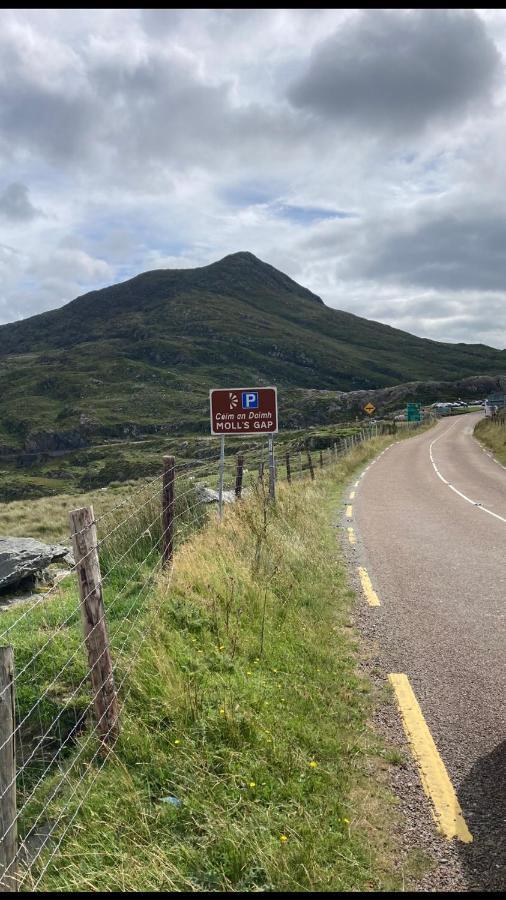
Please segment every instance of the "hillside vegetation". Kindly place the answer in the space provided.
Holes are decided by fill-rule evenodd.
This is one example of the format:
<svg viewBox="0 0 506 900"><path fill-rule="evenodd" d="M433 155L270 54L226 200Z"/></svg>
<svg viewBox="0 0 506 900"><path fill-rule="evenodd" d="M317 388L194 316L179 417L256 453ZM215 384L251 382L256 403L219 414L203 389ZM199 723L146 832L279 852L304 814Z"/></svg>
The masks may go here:
<svg viewBox="0 0 506 900"><path fill-rule="evenodd" d="M385 785L385 769L401 759L397 750L385 747L367 725L372 698L370 683L357 672L357 648L347 622L353 597L348 587L333 525L343 486L350 474L392 439L385 438L367 443L319 473L316 481L279 486L276 505L266 504L262 490L228 510L222 527L212 522L179 548L171 576L159 575L140 611L133 645L119 661L119 674L130 663L122 706L120 737L109 757L97 757L97 743L82 735L77 742L78 764L70 767L60 791L47 779L42 794L26 808L24 830L42 810L46 819L59 824L51 843L32 868L29 883L40 890L147 891L366 891L408 888L421 860L417 857L399 859L394 834L395 804ZM23 640L33 647L47 636L41 620L38 630L25 623ZM57 688L62 700L70 689L62 678ZM36 614L57 621L58 609ZM115 581L107 597L108 607L114 603ZM68 644L58 643L58 653L68 653ZM48 657L47 665L58 667L62 661Z"/></svg>
<svg viewBox="0 0 506 900"><path fill-rule="evenodd" d="M40 454L23 460L0 458L0 502L19 501L20 505L13 508L12 521L16 529L21 524L25 508L32 516L32 505L37 498L67 494L75 495L96 492L101 506L106 502L104 495L114 494L121 490L121 486L155 475L161 471L163 454L174 453L178 464L188 470L198 468L209 476L210 484L215 485L218 473L219 437L189 435L185 438L168 439L162 436L133 440L118 441L56 455ZM358 432L361 426L357 422L298 431L285 430L275 438L278 455L281 460L287 447L307 447L316 449L332 447L333 443ZM267 452L267 440L231 439L226 440L226 474L231 488L233 484L236 453L240 452L245 455L246 465L258 465L258 455ZM46 516L42 515L39 524L43 529ZM2 516L0 507L0 535L2 531ZM81 501L74 500L74 505L81 505Z"/></svg>
<svg viewBox="0 0 506 900"><path fill-rule="evenodd" d="M57 310L0 327L0 388L2 395L0 449L55 450L76 449L98 439L125 437L158 432L179 434L208 429L208 389L213 386L276 383L280 389L281 417L284 426L305 426L310 421L336 421L336 392L392 386L402 382L439 379L454 380L470 375L500 374L506 370L506 353L480 345L446 344L428 340L325 306L320 298L249 253L235 253L212 265L190 270L158 270L142 274L126 282L86 294ZM327 418L310 419L316 395Z"/></svg>
<svg viewBox="0 0 506 900"><path fill-rule="evenodd" d="M482 443L493 453L495 457L502 465L506 466L506 416L503 415L493 419L489 418L484 418L477 423L474 433L478 440Z"/></svg>

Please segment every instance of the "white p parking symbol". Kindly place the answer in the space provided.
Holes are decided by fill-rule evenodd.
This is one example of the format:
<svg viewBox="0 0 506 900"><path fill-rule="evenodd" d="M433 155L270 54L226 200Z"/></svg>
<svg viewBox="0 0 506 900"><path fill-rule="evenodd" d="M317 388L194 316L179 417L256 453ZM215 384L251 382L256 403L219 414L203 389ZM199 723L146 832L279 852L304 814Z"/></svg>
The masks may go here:
<svg viewBox="0 0 506 900"><path fill-rule="evenodd" d="M258 406L258 392L242 392L242 409L256 409Z"/></svg>

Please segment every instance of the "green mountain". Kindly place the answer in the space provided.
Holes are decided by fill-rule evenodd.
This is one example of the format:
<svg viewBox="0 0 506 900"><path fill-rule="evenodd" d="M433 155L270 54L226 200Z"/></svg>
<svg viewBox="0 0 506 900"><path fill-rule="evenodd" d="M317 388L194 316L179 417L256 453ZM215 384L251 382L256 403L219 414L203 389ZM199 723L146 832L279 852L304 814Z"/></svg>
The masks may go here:
<svg viewBox="0 0 506 900"><path fill-rule="evenodd" d="M471 375L499 374L506 371L506 353L481 345L451 344L428 340L325 306L321 299L251 253L240 252L207 266L188 270L156 270L78 298L59 309L0 327L0 389L1 395L0 448L45 449L59 449L50 433L58 433L62 450L79 432L87 443L102 438L162 430L180 433L207 428L207 399L209 387L276 383L280 391L281 411L295 425L298 401L317 392L383 388L408 381L455 380Z"/></svg>

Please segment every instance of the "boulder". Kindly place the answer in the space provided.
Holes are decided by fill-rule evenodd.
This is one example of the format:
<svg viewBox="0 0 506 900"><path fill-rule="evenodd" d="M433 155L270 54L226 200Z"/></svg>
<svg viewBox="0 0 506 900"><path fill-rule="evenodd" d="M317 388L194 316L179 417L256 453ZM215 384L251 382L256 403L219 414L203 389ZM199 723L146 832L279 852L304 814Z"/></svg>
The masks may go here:
<svg viewBox="0 0 506 900"><path fill-rule="evenodd" d="M219 492L201 484L197 484L195 488L199 502L207 504L219 502ZM235 500L235 492L231 490L223 490L223 503L233 503Z"/></svg>
<svg viewBox="0 0 506 900"><path fill-rule="evenodd" d="M37 540L30 538L2 537L0 541L0 590L12 585L16 585L29 577L38 575L54 561L69 558L69 549L60 545L47 545Z"/></svg>

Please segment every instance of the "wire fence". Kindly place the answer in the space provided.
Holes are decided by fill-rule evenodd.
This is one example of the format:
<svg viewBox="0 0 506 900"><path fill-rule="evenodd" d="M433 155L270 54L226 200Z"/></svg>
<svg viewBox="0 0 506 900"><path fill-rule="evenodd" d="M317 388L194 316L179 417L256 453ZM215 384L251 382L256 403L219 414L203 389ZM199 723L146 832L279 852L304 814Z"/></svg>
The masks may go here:
<svg viewBox="0 0 506 900"><path fill-rule="evenodd" d="M215 520L218 497L219 455L215 450L193 465L166 457L161 473L133 490L128 497L96 518L91 507L71 511L74 561L47 591L0 615L0 888L4 891L37 890L114 747L121 724L121 711L128 691L129 677L162 603L170 591L177 560L174 550L209 521ZM243 442L238 453L224 457L223 500L228 503L275 480L315 478L319 469L331 465L363 441L378 435L378 428L369 427L310 450L310 434L300 435L278 447L269 464L266 441Z"/></svg>

